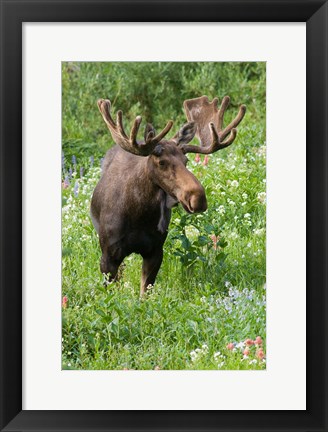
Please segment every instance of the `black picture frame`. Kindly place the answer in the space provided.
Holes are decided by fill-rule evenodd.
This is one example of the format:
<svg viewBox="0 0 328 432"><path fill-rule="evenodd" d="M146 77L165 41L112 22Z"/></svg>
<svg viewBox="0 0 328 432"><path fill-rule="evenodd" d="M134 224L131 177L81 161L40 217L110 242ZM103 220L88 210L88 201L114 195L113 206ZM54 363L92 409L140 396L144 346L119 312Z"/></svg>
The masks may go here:
<svg viewBox="0 0 328 432"><path fill-rule="evenodd" d="M1 0L1 207L1 291L0 366L1 388L0 431L70 431L74 430L93 431L178 431L182 430L213 431L328 431L327 364L328 333L327 328L327 192L328 52L328 3L322 0L185 0L170 1L52 0L35 1L29 0ZM22 22L116 22L306 22L307 40L306 90L307 104L307 172L307 235L307 332L305 341L307 357L307 410L301 411L22 411L22 125Z"/></svg>

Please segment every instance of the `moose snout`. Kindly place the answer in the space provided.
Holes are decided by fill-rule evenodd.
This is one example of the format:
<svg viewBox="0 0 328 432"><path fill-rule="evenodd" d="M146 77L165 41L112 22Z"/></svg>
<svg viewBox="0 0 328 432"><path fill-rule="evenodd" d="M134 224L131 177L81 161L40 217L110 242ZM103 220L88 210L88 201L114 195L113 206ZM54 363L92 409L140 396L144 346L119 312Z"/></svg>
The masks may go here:
<svg viewBox="0 0 328 432"><path fill-rule="evenodd" d="M194 213L203 212L207 210L207 201L205 193L203 190L199 190L199 191L192 193L189 200L189 204L190 210Z"/></svg>
<svg viewBox="0 0 328 432"><path fill-rule="evenodd" d="M207 207L207 202L205 192L202 186L198 186L197 189L190 190L186 192L179 197L178 195L178 198L184 209L189 213L197 213L206 211Z"/></svg>

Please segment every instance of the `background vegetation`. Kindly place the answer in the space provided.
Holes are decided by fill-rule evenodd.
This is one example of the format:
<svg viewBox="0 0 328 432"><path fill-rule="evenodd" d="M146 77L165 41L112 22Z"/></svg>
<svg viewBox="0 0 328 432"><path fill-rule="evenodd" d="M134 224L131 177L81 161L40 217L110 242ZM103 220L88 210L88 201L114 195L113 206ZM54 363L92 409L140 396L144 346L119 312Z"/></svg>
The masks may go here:
<svg viewBox="0 0 328 432"><path fill-rule="evenodd" d="M266 202L265 165L265 63L62 63L62 131L63 243L62 282L63 298L62 361L64 369L265 369L266 302L265 297L265 206ZM183 100L203 95L210 97L230 95L231 103L226 115L226 122L235 115L241 102L247 105L247 113L239 127L235 144L207 158L190 155L189 167L205 186L209 209L201 215L188 215L180 208L174 208L164 255L164 260L155 285L145 300L139 300L140 256L132 255L125 260L120 282L104 289L99 269L100 249L97 236L89 217L90 198L100 175L101 159L113 142L96 106L97 98L110 98L114 111L122 109L127 130L137 115L142 115L144 124L151 122L159 130L172 118L177 129L186 121L182 106Z"/></svg>

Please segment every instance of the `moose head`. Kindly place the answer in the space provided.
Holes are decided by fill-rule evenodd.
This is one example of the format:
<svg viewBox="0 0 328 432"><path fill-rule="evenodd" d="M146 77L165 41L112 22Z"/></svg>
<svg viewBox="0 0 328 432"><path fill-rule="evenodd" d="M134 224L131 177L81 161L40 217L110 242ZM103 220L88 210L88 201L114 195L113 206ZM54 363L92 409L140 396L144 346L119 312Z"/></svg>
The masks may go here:
<svg viewBox="0 0 328 432"><path fill-rule="evenodd" d="M122 110L117 112L116 122L112 117L110 112L111 104L109 100L99 99L98 107L114 141L118 145L108 151L104 160L102 176L93 194L91 205L91 216L99 237L102 254L100 266L101 272L107 275L109 280L116 279L118 269L124 258L133 252L141 254L143 258L141 285L141 296L145 293L149 285L154 283L163 258L163 247L166 237L171 215L171 207L180 203L187 213L203 212L208 208L204 188L187 167L187 153L210 154L227 147L233 143L237 134L236 128L245 115L246 107L242 104L235 119L228 126L223 127L224 114L229 104L229 96L224 97L219 109L217 97L210 103L207 96L184 101L184 107L188 122L170 139L165 138L173 126L173 122L169 121L162 131L157 134L152 124L146 124L143 141L138 141L137 137L141 122L141 116L135 118L129 135L124 131ZM196 134L200 145L189 144Z"/></svg>

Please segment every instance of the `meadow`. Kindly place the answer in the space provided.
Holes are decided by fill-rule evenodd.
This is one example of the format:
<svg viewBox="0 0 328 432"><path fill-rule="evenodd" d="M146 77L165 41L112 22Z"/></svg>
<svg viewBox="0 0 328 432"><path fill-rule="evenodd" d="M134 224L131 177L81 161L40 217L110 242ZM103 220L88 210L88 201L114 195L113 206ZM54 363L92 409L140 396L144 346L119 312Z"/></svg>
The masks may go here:
<svg viewBox="0 0 328 432"><path fill-rule="evenodd" d="M213 369L217 370L266 369L266 153L265 130L265 63L62 63L62 150L62 369L174 370ZM143 115L143 124L150 120L159 130L171 118L178 129L186 120L182 108L183 100L205 94L211 98L230 95L231 104L226 113L226 122L235 115L241 102L247 105L247 110L233 145L210 156L189 155L188 167L205 187L209 209L203 214L189 215L180 207L174 208L164 251L164 259L155 284L144 299L139 298L141 257L137 255L127 257L120 271L120 280L105 287L99 265L101 253L97 235L89 216L90 199L101 174L102 158L113 142L97 108L97 98L110 98L115 111L122 108L127 129L136 115Z"/></svg>

